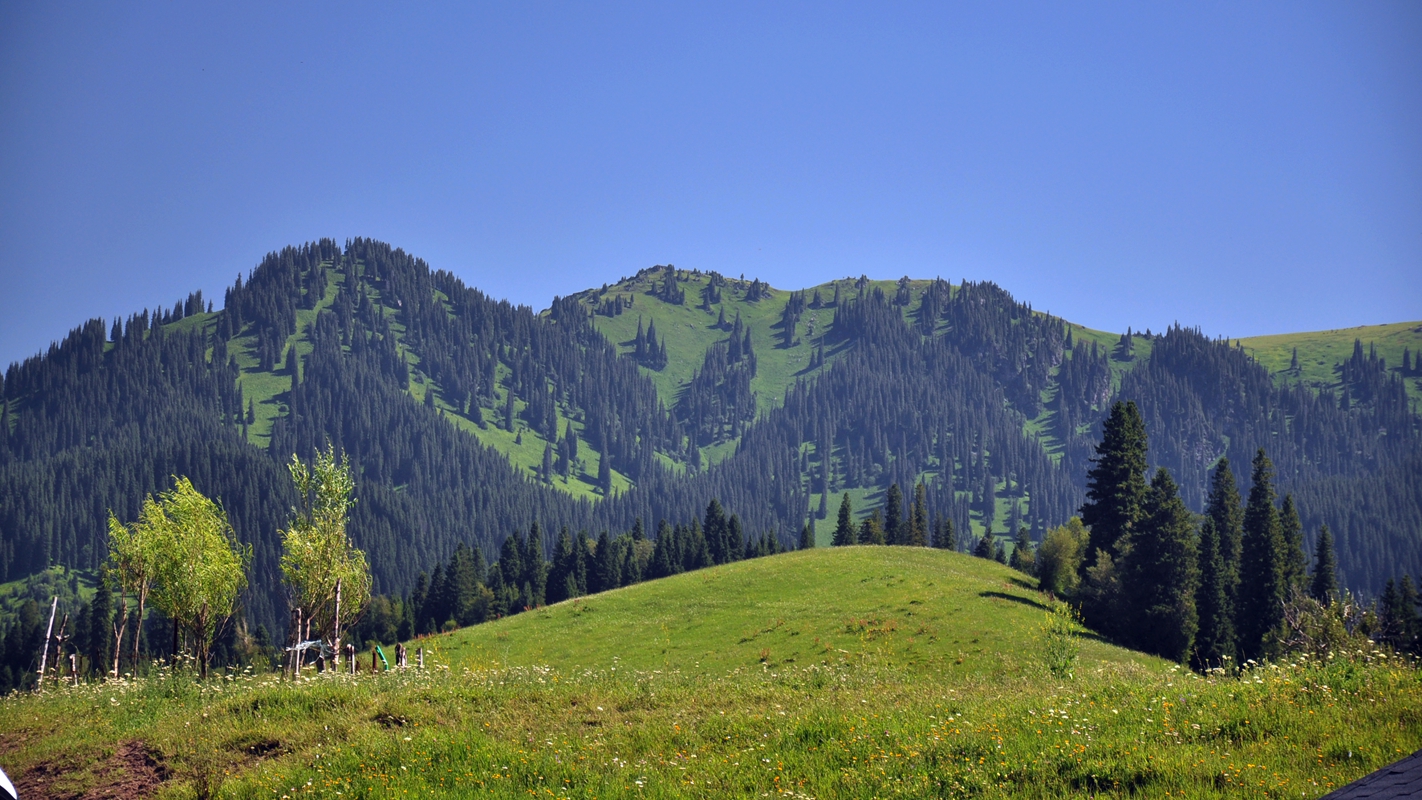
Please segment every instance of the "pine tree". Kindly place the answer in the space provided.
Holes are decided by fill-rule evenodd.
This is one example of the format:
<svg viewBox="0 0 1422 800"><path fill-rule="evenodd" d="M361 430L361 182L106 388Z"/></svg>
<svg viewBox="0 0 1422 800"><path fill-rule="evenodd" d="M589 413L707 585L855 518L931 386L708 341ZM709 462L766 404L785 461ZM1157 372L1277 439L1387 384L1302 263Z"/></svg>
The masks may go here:
<svg viewBox="0 0 1422 800"><path fill-rule="evenodd" d="M928 545L928 519L926 493L926 486L921 481L915 488L915 493L908 528L908 534L903 544L922 547Z"/></svg>
<svg viewBox="0 0 1422 800"><path fill-rule="evenodd" d="M978 541L973 552L974 556L985 559L992 559L997 548L994 538L990 530L986 530L984 534Z"/></svg>
<svg viewBox="0 0 1422 800"><path fill-rule="evenodd" d="M858 540L860 544L871 545L884 545L888 543L888 538L883 519L881 509L874 509L870 514L861 524L858 534Z"/></svg>
<svg viewBox="0 0 1422 800"><path fill-rule="evenodd" d="M1272 653L1272 642L1283 624L1283 607L1285 600L1284 550L1278 512L1274 505L1273 466L1262 447L1253 461L1252 484L1244 517L1239 596L1235 617L1235 625L1239 640L1238 651L1241 659L1259 660Z"/></svg>
<svg viewBox="0 0 1422 800"><path fill-rule="evenodd" d="M934 534L933 543L934 548L953 550L957 547L957 534L951 517L945 516L939 518Z"/></svg>
<svg viewBox="0 0 1422 800"><path fill-rule="evenodd" d="M811 549L815 547L815 531L812 523L807 520L801 532L799 541L798 548L802 550Z"/></svg>
<svg viewBox="0 0 1422 800"><path fill-rule="evenodd" d="M1305 591L1308 586L1308 560L1303 547L1302 524L1291 493L1286 495L1279 513L1280 530L1283 550L1284 591L1287 600L1295 589Z"/></svg>
<svg viewBox="0 0 1422 800"><path fill-rule="evenodd" d="M101 569L96 584L96 591L89 608L90 629L88 635L88 653L90 674L97 677L105 674L110 668L114 646L112 626L114 618L114 607L112 595L112 582L108 569Z"/></svg>
<svg viewBox="0 0 1422 800"><path fill-rule="evenodd" d="M849 546L857 543L856 535L853 524L851 502L847 491L843 494L838 514L838 518L832 541L833 546Z"/></svg>
<svg viewBox="0 0 1422 800"><path fill-rule="evenodd" d="M1131 537L1131 546L1121 566L1123 592L1130 605L1133 618L1127 639L1140 649L1180 662L1189 655L1198 627L1196 596L1199 583L1198 555L1192 519L1168 470L1160 467L1153 477L1143 509L1143 516Z"/></svg>
<svg viewBox="0 0 1422 800"><path fill-rule="evenodd" d="M717 498L712 498L708 504L704 515L703 532L706 542L708 551L714 564L723 564L733 559L728 547L728 526L724 512Z"/></svg>
<svg viewBox="0 0 1422 800"><path fill-rule="evenodd" d="M1199 565L1200 581L1196 596L1196 604L1199 626L1192 652L1192 667L1199 671L1225 666L1235 659L1235 635L1232 620L1229 613L1225 582L1225 569L1221 551L1221 542L1214 519L1206 516L1201 526L1199 546Z"/></svg>
<svg viewBox="0 0 1422 800"><path fill-rule="evenodd" d="M1231 628L1237 615L1244 513L1241 498L1229 460L1222 457L1213 472L1206 506L1205 515L1213 521L1218 540L1221 565L1220 579L1225 595L1225 612L1231 621Z"/></svg>
<svg viewBox="0 0 1422 800"><path fill-rule="evenodd" d="M728 560L735 560L741 558L746 544L749 540L744 534L743 526L737 514L731 514L726 524L725 543Z"/></svg>
<svg viewBox="0 0 1422 800"><path fill-rule="evenodd" d="M1104 425L1102 441L1095 449L1094 465L1088 474L1087 502L1081 508L1081 520L1090 530L1088 552L1083 564L1083 574L1089 563L1094 563L1100 551L1118 558L1141 516L1147 489L1145 481L1147 442L1143 420L1134 401L1117 402L1113 405L1110 415Z"/></svg>
<svg viewBox="0 0 1422 800"><path fill-rule="evenodd" d="M905 526L903 518L903 494L897 483L892 483L888 489L885 496L883 532L885 543L897 545L905 543Z"/></svg>
<svg viewBox="0 0 1422 800"><path fill-rule="evenodd" d="M1027 574L1034 574L1034 555L1029 530L1025 525L1018 528L1013 549L1008 564L1012 568Z"/></svg>
<svg viewBox="0 0 1422 800"><path fill-rule="evenodd" d="M1339 596L1339 589L1336 574L1336 560L1331 532L1327 525L1322 525L1315 552L1314 565L1309 594L1320 603L1332 604Z"/></svg>

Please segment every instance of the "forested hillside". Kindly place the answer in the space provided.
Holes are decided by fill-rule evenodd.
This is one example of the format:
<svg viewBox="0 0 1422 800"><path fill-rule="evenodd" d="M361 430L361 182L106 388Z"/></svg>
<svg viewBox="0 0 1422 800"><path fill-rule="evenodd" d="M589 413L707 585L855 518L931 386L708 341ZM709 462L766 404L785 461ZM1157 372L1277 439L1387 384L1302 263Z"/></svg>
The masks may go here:
<svg viewBox="0 0 1422 800"><path fill-rule="evenodd" d="M229 288L220 309L198 295L111 325L92 319L41 355L8 367L0 393L0 581L25 577L55 562L90 569L102 561L107 510L131 520L145 493L168 487L171 475L188 475L201 492L221 499L239 535L254 545L252 618L275 626L281 618L276 533L294 502L283 466L294 452L306 458L329 441L349 454L359 476L351 535L369 553L378 593L402 593L464 543L494 559L506 537L539 523L548 553L562 530L628 531L639 517L651 532L657 520L690 521L715 497L754 534L771 533L790 546L809 517L823 518L842 492L851 491L867 513L895 483L908 495L922 481L934 531L953 529L961 539L1060 524L1080 507L1092 447L1111 401L1134 398L1146 419L1153 461L1172 470L1191 509L1201 510L1210 469L1222 454L1243 465L1261 445L1274 457L1280 492L1293 492L1310 539L1325 521L1334 531L1344 583L1374 594L1391 575L1422 572L1422 447L1402 375L1359 345L1328 386L1275 380L1245 349L1186 328L1117 336L1083 328L1033 310L990 283L845 279L791 293L743 279L658 266L607 287L554 301L543 314L495 300L396 248L360 238L342 245L326 240L273 253Z"/></svg>

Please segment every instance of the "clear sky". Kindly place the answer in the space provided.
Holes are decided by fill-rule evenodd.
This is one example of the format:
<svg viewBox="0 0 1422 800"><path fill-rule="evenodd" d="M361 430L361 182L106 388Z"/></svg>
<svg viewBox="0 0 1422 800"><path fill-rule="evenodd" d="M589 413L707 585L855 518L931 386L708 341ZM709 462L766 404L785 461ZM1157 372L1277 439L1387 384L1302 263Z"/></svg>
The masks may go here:
<svg viewBox="0 0 1422 800"><path fill-rule="evenodd" d="M194 288L214 297L269 250L322 237L372 236L402 247L495 296L534 306L660 263L760 277L784 289L849 275L993 280L1036 307L1109 331L1184 323L1226 337L1422 319L1422 5L1416 2L841 4L402 3L399 11L357 4L0 3L0 365L33 354L83 320L172 304Z"/></svg>

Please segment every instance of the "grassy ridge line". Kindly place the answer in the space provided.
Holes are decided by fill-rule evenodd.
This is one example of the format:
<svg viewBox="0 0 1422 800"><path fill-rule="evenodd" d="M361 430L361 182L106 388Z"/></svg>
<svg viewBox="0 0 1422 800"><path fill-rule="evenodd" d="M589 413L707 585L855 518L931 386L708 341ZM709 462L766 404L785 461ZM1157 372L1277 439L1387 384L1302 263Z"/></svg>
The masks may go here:
<svg viewBox="0 0 1422 800"><path fill-rule="evenodd" d="M1200 678L1142 656L1087 640L1074 679L1054 679L1040 666L1037 597L1000 566L949 553L912 553L896 548L854 548L770 557L653 582L417 643L432 650L428 670L353 677L329 674L294 684L265 675L239 674L201 686L178 674L0 699L0 753L24 792L42 777L46 793L76 796L114 786L116 758L136 741L171 774L158 796L190 797L196 776L227 780L222 797L541 796L599 798L749 796L845 797L922 796L1047 797L1088 794L1151 797L1316 797L1422 746L1422 684L1415 669L1372 656L1320 665L1285 664L1237 678ZM982 651L944 669L903 649L910 631L842 633L824 658L784 661L789 629L810 641L824 618L848 628L910 609L931 580L964 605L938 636L977 634ZM713 644L736 636L722 662L709 663L677 640ZM758 617L786 610L787 601L808 612L772 628ZM496 668L472 647L480 640L501 646ZM626 625L667 633L670 649L653 637L628 637ZM757 648L772 650L768 660L732 664ZM802 570L812 574L794 587L780 585ZM645 600L649 622L631 620ZM554 638L573 636L560 656ZM796 602L808 583L818 592Z"/></svg>
<svg viewBox="0 0 1422 800"><path fill-rule="evenodd" d="M799 551L697 571L555 605L434 639L441 656L455 668L541 664L565 670L618 667L718 674L736 669L822 662L849 663L871 655L905 669L937 675L996 674L1004 668L999 655L1031 649L1044 607L1031 580L994 562L927 548L869 546ZM1083 642L1083 658L1091 662L1161 666L1163 662L1090 640Z"/></svg>
<svg viewBox="0 0 1422 800"><path fill-rule="evenodd" d="M1400 369L1404 348L1410 349L1415 358L1422 349L1422 320L1332 330L1251 337L1238 340L1261 365L1265 366L1279 384L1293 384L1301 382L1314 389L1335 388L1341 384L1335 367L1352 357L1354 341L1361 341L1364 348L1375 345L1379 356L1385 359L1391 371ZM1422 377L1404 378L1410 398L1422 401ZM1300 369L1296 372L1289 368L1294 348L1298 349Z"/></svg>

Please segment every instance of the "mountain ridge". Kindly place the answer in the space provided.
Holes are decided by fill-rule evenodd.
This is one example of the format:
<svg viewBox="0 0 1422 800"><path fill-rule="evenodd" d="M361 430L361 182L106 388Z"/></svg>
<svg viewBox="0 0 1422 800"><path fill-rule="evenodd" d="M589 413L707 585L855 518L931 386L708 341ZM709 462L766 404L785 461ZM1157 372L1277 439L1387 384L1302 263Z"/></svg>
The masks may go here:
<svg viewBox="0 0 1422 800"><path fill-rule="evenodd" d="M491 298L394 247L362 238L340 245L328 240L274 253L227 291L222 310L208 312L201 296L112 327L91 320L42 356L9 366L0 397L0 563L8 580L53 562L92 567L101 555L103 511L132 514L139 499L174 474L196 474L197 485L227 501L240 534L258 546L257 576L275 586L275 529L289 505L281 463L331 441L351 453L363 476L352 535L371 553L379 591L398 592L463 541L493 554L503 537L538 521L549 538L561 527L626 530L635 518L689 520L715 495L754 532L772 531L786 543L845 490L874 504L888 485L927 482L933 516L967 538L1024 525L1038 534L1076 511L1096 426L1112 399L1136 399L1145 409L1154 462L1171 467L1197 509L1205 470L1222 453L1242 464L1251 446L1269 446L1286 490L1297 489L1310 537L1325 520L1336 532L1345 579L1372 592L1393 566L1422 570L1422 536L1405 522L1422 501L1400 480L1417 460L1416 376L1401 376L1389 342L1382 356L1351 354L1330 384L1304 387L1261 365L1278 350L1270 341L1249 351L1185 328L1127 336L1087 329L1032 309L988 282L838 280L792 292L746 280L662 267L554 301L543 313ZM638 314L657 326L657 342L637 355ZM274 622L278 599L254 602L255 617Z"/></svg>

